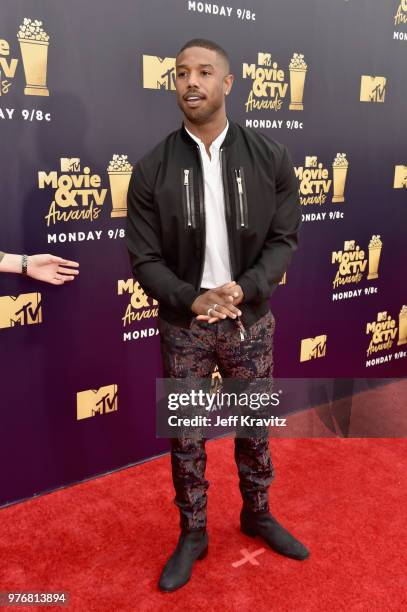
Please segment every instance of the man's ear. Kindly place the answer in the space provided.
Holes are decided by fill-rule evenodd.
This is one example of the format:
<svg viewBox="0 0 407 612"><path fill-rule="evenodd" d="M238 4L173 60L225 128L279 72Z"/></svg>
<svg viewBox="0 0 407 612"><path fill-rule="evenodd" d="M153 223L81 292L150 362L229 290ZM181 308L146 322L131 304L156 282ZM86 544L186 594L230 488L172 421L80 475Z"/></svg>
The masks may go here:
<svg viewBox="0 0 407 612"><path fill-rule="evenodd" d="M230 93L233 84L234 76L235 75L229 74L224 79L224 94L227 95Z"/></svg>

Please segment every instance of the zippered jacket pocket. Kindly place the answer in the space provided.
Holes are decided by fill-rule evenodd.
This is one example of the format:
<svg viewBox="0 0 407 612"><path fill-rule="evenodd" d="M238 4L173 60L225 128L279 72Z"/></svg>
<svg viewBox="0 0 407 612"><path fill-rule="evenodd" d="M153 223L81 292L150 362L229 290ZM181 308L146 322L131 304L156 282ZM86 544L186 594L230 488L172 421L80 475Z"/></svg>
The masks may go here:
<svg viewBox="0 0 407 612"><path fill-rule="evenodd" d="M182 199L185 224L185 228L195 228L196 226L195 214L194 195L194 183L193 168L192 167L188 168L183 168L181 172Z"/></svg>
<svg viewBox="0 0 407 612"><path fill-rule="evenodd" d="M236 229L241 229L248 228L248 217L247 196L245 180L243 167L232 168L234 189L234 196L236 211Z"/></svg>

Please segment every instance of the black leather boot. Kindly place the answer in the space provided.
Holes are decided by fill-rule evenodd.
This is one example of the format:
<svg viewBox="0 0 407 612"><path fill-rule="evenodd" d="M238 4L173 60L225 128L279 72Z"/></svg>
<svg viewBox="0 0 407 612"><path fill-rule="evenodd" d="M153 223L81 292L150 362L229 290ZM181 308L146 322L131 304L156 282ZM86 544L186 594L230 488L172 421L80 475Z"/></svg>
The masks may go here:
<svg viewBox="0 0 407 612"><path fill-rule="evenodd" d="M208 550L208 535L205 529L188 531L182 530L175 550L166 563L160 577L158 585L160 590L165 591L173 591L179 588L188 582L191 576L193 564L198 559L202 559L206 557Z"/></svg>
<svg viewBox="0 0 407 612"><path fill-rule="evenodd" d="M249 511L243 508L240 515L241 531L245 534L251 537L261 536L270 547L275 551L283 555L299 560L305 560L310 554L306 547L289 533L269 512L255 513Z"/></svg>

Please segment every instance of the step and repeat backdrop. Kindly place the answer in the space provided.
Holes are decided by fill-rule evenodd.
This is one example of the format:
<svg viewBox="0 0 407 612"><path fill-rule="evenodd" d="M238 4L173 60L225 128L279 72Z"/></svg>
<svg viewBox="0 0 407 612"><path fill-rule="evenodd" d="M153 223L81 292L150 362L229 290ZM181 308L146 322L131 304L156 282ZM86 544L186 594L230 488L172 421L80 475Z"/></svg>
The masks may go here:
<svg viewBox="0 0 407 612"><path fill-rule="evenodd" d="M162 376L157 325L158 302L145 294L132 274L125 244L126 192L134 163L183 121L174 94L174 59L180 47L190 38L205 37L220 43L230 54L235 81L227 106L228 118L286 144L295 166L303 215L300 246L270 303L277 322L275 337L275 377L370 379L402 377L407 371L407 292L406 288L407 170L406 108L407 90L407 0L242 0L225 3L178 0L68 0L18 0L0 5L0 250L12 253L52 253L81 263L77 280L58 287L13 274L0 275L1 410L0 414L2 467L0 505L21 499L146 459L169 450L168 440L155 438L155 379Z"/></svg>

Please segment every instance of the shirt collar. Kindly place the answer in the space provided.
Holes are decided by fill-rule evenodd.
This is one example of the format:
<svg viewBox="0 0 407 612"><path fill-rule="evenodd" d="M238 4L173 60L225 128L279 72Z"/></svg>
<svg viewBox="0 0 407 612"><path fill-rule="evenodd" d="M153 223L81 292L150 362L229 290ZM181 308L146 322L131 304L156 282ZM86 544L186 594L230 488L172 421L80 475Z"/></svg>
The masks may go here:
<svg viewBox="0 0 407 612"><path fill-rule="evenodd" d="M229 123L227 118L227 120L226 127L212 143L211 142L210 150L217 149L219 149L224 140L226 136L227 131L229 127ZM190 132L184 124L185 129L188 133L199 145L204 147L204 144L201 139L200 139L196 136Z"/></svg>

